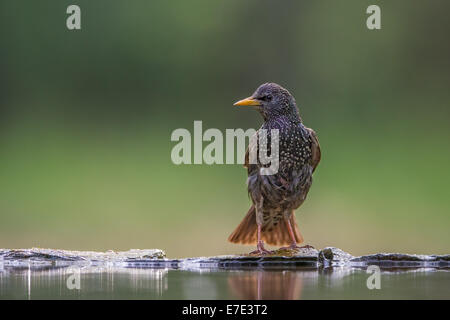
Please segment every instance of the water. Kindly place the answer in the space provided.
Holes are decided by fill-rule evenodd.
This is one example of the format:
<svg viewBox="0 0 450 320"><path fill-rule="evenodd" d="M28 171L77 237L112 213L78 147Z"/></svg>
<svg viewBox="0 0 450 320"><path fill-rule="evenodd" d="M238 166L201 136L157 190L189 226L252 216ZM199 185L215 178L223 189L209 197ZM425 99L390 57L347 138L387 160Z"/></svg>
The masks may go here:
<svg viewBox="0 0 450 320"><path fill-rule="evenodd" d="M448 269L413 269L409 268L397 269L382 269L380 276L381 289L367 289L367 280L370 275L365 269L351 268L301 268L284 270L276 269L246 269L236 270L202 269L190 271L164 268L104 267L71 267L67 268L45 267L4 267L0 272L0 299L450 299L450 274Z"/></svg>

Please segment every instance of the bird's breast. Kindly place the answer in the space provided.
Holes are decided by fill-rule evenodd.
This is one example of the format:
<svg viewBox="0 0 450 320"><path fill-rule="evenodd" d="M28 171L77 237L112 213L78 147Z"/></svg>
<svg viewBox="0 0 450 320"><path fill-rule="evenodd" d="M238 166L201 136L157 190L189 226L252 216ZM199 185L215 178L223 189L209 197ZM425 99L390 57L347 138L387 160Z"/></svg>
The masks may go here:
<svg viewBox="0 0 450 320"><path fill-rule="evenodd" d="M278 129L278 169L276 173L271 175L265 175L261 173L261 168L270 166L270 164L263 165L259 160L256 164L250 164L248 168L248 191L251 197L255 202L263 196L265 204L274 208L285 207L297 207L304 201L312 182L311 151L312 145L312 141L309 134L305 128L301 123L289 122L275 122L277 123L266 124L262 127L267 135L268 140L258 140L257 144L249 146L249 149L253 150L257 149L258 157L261 151L272 157L272 138L270 129Z"/></svg>

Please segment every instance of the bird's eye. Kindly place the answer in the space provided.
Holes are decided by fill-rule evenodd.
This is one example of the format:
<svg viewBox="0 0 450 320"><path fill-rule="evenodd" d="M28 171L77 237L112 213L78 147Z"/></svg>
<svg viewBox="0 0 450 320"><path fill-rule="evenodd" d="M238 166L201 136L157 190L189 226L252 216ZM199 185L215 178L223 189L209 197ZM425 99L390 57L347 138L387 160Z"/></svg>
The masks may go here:
<svg viewBox="0 0 450 320"><path fill-rule="evenodd" d="M262 97L261 96L261 100L266 101L271 101L272 100L272 96L270 95L266 95Z"/></svg>

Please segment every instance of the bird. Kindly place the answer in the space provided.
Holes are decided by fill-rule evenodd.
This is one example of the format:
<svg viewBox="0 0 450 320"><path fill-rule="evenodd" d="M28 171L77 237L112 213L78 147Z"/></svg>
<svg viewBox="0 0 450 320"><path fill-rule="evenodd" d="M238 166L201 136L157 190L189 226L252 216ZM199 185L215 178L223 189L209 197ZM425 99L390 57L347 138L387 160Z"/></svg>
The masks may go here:
<svg viewBox="0 0 450 320"><path fill-rule="evenodd" d="M321 159L321 150L316 132L304 125L295 100L288 90L275 83L264 83L249 97L234 103L235 106L250 106L257 110L263 118L263 124L250 141L245 154L244 166L247 170L247 188L252 204L245 217L228 238L231 243L256 244L256 250L250 253L263 255L272 253L263 245L287 245L283 249L295 250L299 249L303 239L296 222L294 210L300 207L304 202L312 184L312 176ZM270 174L263 174L262 169L267 168L269 164L261 160L258 156L251 158L254 154L260 155L260 149L266 150L267 154L278 151L278 170ZM274 128L278 133L278 149L272 150L271 138ZM265 140L258 137L267 136Z"/></svg>

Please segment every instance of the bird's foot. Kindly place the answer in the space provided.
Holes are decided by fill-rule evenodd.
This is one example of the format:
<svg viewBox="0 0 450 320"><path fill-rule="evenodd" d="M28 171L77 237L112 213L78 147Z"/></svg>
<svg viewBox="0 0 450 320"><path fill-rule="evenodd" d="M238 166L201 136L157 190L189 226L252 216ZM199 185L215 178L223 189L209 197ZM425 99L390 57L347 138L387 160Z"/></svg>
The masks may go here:
<svg viewBox="0 0 450 320"><path fill-rule="evenodd" d="M271 254L272 252L264 248L263 242L261 241L262 242L258 242L256 250L249 253L252 255L256 254L263 255Z"/></svg>
<svg viewBox="0 0 450 320"><path fill-rule="evenodd" d="M291 250L308 249L316 249L312 246L309 245L299 246L298 247L297 243L293 243L289 246L285 247L282 247L278 250Z"/></svg>

